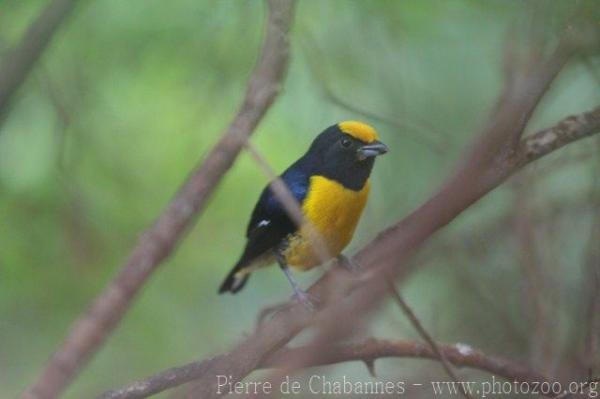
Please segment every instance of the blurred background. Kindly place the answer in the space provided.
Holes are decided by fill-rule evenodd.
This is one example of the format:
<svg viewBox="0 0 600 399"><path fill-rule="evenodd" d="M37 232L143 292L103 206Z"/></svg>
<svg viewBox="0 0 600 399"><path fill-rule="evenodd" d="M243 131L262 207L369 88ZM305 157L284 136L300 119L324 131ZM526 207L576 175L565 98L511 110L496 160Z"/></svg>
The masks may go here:
<svg viewBox="0 0 600 399"><path fill-rule="evenodd" d="M192 169L217 140L238 107L259 48L266 9L261 1L145 0L80 0L11 104L0 125L0 398L14 397L33 380L70 325L116 272L143 230L150 225ZM359 119L373 124L391 150L374 168L371 199L347 254L353 253L383 229L420 205L447 175L493 107L503 83L502 56L508 37L518 45L532 35L551 42L557 38L552 32L582 2L428 1L299 1L292 36L292 58L284 90L251 140L278 172L300 156L319 131L340 120ZM597 349L598 331L591 328L596 289L600 186L599 181L598 138L576 143L540 161L471 208L420 253L416 270L401 286L406 298L431 334L440 342L460 342L518 361L556 377L586 379L588 369L598 365ZM211 200L210 205L174 255L161 266L111 338L67 392L67 398L89 397L159 370L225 351L252 329L259 309L290 296L289 285L277 267L259 272L238 296L217 296L216 289L241 251L247 218L267 179L247 154L242 154ZM568 65L537 110L528 132L553 124L567 115L591 109L600 101L600 59L588 56ZM15 45L46 1L3 0L0 4L0 54ZM377 361L378 377L385 380L427 381L446 378L437 362L398 359ZM391 304L380 309L362 335L396 338L418 338L404 316ZM306 372L350 376L356 381L372 379L363 364L346 364ZM307 286L323 272L316 270L298 277ZM490 378L478 372L461 369L460 376L471 379ZM600 4L592 2L585 13L598 16ZM410 392L411 397L430 397L428 393Z"/></svg>

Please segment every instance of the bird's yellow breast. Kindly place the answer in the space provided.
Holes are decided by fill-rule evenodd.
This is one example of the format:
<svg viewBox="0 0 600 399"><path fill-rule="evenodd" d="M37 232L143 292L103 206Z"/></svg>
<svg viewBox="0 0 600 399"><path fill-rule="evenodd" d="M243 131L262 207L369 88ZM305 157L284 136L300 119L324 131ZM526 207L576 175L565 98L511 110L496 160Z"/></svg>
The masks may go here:
<svg viewBox="0 0 600 399"><path fill-rule="evenodd" d="M368 180L360 191L349 190L339 183L321 176L311 176L308 193L302 205L302 209L306 218L314 227L325 244L328 254L332 257L338 256L351 240L367 200L371 183ZM309 240L310 235L305 227L289 238L289 244L283 254L288 265L303 270L311 268L321 263L323 255L314 249Z"/></svg>

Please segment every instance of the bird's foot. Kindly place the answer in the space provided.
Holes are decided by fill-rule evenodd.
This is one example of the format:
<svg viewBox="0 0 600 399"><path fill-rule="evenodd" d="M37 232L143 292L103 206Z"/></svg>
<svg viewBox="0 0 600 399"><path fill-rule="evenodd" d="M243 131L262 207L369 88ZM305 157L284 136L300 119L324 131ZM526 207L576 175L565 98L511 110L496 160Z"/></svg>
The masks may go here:
<svg viewBox="0 0 600 399"><path fill-rule="evenodd" d="M344 255L340 254L337 258L338 264L340 265L347 270L352 273L358 273L361 269L360 265Z"/></svg>
<svg viewBox="0 0 600 399"><path fill-rule="evenodd" d="M319 302L318 298L300 289L296 289L292 295L292 299L301 304L307 309L312 312L316 311L318 306Z"/></svg>

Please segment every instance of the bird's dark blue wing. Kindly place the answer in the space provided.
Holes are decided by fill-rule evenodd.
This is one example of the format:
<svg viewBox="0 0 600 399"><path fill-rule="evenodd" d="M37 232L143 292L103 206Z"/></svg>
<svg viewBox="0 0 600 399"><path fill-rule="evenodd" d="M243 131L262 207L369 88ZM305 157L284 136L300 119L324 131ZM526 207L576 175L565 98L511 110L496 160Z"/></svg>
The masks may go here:
<svg viewBox="0 0 600 399"><path fill-rule="evenodd" d="M253 211L251 218L247 227L246 235L249 240L260 231L273 229L286 231L286 235L295 230L295 225L288 215L283 205L270 188L268 185L263 191ZM301 204L306 196L308 190L309 180L307 174L300 170L290 168L280 177L286 185L298 203Z"/></svg>
<svg viewBox="0 0 600 399"><path fill-rule="evenodd" d="M236 277L238 272L252 265L254 261L275 248L290 234L296 231L296 225L286 212L284 207L268 185L262 192L252 214L246 231L247 241L246 246L242 255L221 286L219 292L229 291L234 293L240 290L244 285L249 275ZM309 174L301 168L301 164L296 163L282 174L281 178L293 195L300 205L307 195L309 183Z"/></svg>
<svg viewBox="0 0 600 399"><path fill-rule="evenodd" d="M288 215L283 205L270 188L268 185L263 191L254 209L248 226L246 235L248 240L243 254L239 262L242 268L256 258L279 245L286 236L296 231L296 225ZM290 190L296 200L301 205L308 192L309 179L308 174L297 165L293 165L280 176L282 180Z"/></svg>

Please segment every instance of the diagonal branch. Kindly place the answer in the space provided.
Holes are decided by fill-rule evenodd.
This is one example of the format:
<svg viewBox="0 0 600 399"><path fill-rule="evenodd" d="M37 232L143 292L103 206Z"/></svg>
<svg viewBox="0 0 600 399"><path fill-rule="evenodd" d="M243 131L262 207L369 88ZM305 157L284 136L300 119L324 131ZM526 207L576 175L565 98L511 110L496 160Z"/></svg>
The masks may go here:
<svg viewBox="0 0 600 399"><path fill-rule="evenodd" d="M45 8L33 22L27 30L18 46L9 51L6 55L5 59L0 68L0 121L2 120L11 99L17 90L23 83L35 64L38 60L65 18L74 7L76 0L51 0Z"/></svg>
<svg viewBox="0 0 600 399"><path fill-rule="evenodd" d="M197 216L204 208L210 195L226 172L232 165L243 146L271 105L279 92L287 64L289 51L288 36L293 14L293 0L269 0L269 15L266 25L265 37L260 57L249 81L245 97L238 112L221 138L199 167L195 170L151 228L142 235L127 262L113 280L72 327L60 348L55 352L37 380L26 392L24 398L54 398L64 390L114 330L143 285L164 259L172 253Z"/></svg>

